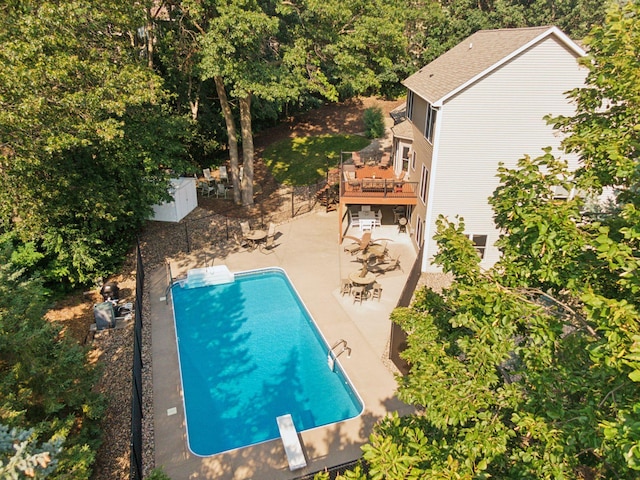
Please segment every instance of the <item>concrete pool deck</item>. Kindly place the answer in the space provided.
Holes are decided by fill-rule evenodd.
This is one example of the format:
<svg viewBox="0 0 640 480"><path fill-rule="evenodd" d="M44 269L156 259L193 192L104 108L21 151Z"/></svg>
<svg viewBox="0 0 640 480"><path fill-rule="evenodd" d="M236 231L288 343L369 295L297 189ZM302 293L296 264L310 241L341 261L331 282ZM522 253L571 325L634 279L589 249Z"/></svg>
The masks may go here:
<svg viewBox="0 0 640 480"><path fill-rule="evenodd" d="M207 252L196 252L171 261L171 274L174 279L184 275L189 268L224 264L233 272L276 266L284 268L329 345L343 338L352 350L351 357L341 356L339 361L364 403L364 412L356 418L302 432L300 436L308 467L293 472L289 471L283 444L279 439L209 457L198 457L190 452L187 445L184 412L171 304L165 300L168 283L167 269L163 267L147 273L152 337L155 461L172 479L291 479L359 458L374 424L390 412L409 413L414 410L394 397L397 385L393 375L383 361L387 348L391 326L389 315L397 303L416 255L407 234L398 234L396 225L384 225L375 231L372 237L393 239L387 244L393 257L399 254L402 268L382 275L376 280L383 286L382 299L367 300L361 305L354 303L352 297L340 295L340 280L361 266L355 259L343 251L344 246L338 243L338 213L316 211L278 226L273 254L263 254L259 250L235 252L223 257L212 258ZM358 231L349 234L360 236Z"/></svg>

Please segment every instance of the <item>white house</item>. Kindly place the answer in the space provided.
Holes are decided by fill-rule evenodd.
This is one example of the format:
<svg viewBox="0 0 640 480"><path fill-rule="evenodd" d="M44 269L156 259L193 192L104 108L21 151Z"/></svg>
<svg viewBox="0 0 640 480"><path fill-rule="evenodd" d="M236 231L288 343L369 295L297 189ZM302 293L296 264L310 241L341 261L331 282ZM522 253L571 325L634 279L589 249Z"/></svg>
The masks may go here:
<svg viewBox="0 0 640 480"><path fill-rule="evenodd" d="M487 200L498 185L496 174L500 161L512 169L525 154L535 157L542 155L542 148L550 146L554 154L559 154L561 135L543 120L544 115L574 115L574 107L567 99L566 92L583 86L587 72L576 60L586 53L555 26L478 31L404 81L408 91L405 122L394 126L394 166L397 176L407 172L410 180L418 182L416 205L410 209L410 223L416 248L424 247L422 271L438 271L432 261L437 247L433 238L436 219L441 214L452 220L458 215L464 218L466 231L474 241L482 257L481 267L489 268L498 258L499 252L493 245L499 234L493 223L493 213ZM577 158L564 156L572 167L577 166Z"/></svg>

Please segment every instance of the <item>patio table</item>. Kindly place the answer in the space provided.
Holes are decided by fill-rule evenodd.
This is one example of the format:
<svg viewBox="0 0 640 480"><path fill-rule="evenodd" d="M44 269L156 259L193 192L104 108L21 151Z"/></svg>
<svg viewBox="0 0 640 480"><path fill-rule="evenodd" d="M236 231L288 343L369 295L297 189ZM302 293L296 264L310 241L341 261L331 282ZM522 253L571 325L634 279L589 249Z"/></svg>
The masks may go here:
<svg viewBox="0 0 640 480"><path fill-rule="evenodd" d="M257 248L259 242L267 238L267 232L263 230L252 230L251 232L246 235L245 234L245 239L249 240L251 244L251 248L253 249Z"/></svg>
<svg viewBox="0 0 640 480"><path fill-rule="evenodd" d="M359 285L366 286L372 284L376 279L376 275L368 271L364 277L361 276L361 269L356 271L349 274L349 278L352 283Z"/></svg>

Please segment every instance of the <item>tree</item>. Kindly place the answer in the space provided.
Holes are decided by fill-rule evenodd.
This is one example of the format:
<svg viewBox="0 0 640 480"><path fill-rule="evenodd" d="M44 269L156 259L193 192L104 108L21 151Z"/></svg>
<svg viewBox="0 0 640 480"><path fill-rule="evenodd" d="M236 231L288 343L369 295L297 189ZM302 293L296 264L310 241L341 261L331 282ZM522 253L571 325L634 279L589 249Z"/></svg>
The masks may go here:
<svg viewBox="0 0 640 480"><path fill-rule="evenodd" d="M24 430L16 428L10 430L7 426L0 424L0 477L8 479L20 479L20 474L30 478L44 478L54 470L56 464L55 455L58 451L61 440L43 444L39 446L32 440L33 430Z"/></svg>
<svg viewBox="0 0 640 480"><path fill-rule="evenodd" d="M168 198L167 185L172 171L182 172L188 169L180 139L189 134L184 119L170 116L164 106L166 99L160 78L138 59L133 40L137 25L145 25L141 12L121 2L28 2L8 3L0 20L0 107L0 222L4 231L14 231L19 242L31 242L45 256L39 267L50 281L86 282L113 269L120 261L136 232L151 212L151 205Z"/></svg>
<svg viewBox="0 0 640 480"><path fill-rule="evenodd" d="M39 279L31 278L15 265L14 260L24 253L12 249L11 242L2 237L0 244L0 399L0 423L12 429L31 431L28 436L20 434L18 439L29 442L24 446L23 453L37 453L41 450L55 454L56 463L50 478L89 478L96 451L100 441L100 422L103 409L103 398L93 390L99 371L88 364L87 352L74 341L62 336L59 328L46 321L43 316L48 304L47 293ZM49 442L60 446L59 452L48 447L32 450L33 445Z"/></svg>

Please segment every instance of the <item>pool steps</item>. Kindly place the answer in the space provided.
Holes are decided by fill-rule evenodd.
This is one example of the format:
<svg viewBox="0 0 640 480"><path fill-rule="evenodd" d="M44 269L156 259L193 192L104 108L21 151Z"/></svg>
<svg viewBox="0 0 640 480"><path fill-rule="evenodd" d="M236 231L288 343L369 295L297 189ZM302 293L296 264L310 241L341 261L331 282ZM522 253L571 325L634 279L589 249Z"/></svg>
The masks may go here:
<svg viewBox="0 0 640 480"><path fill-rule="evenodd" d="M289 465L289 469L292 471L306 467L307 464L298 435L298 433L293 422L291 414L287 414L276 417L276 420Z"/></svg>
<svg viewBox="0 0 640 480"><path fill-rule="evenodd" d="M351 353L351 349L347 343L345 339L340 339L331 347L328 353L327 358L327 363L330 370L332 371L334 370L335 362L340 355L346 351L347 351L347 358L350 358ZM342 344L342 350L336 354L334 350Z"/></svg>
<svg viewBox="0 0 640 480"><path fill-rule="evenodd" d="M187 273L187 278L179 283L185 288L195 288L205 286L222 284L227 283L231 283L235 281L235 275L230 271L226 265L221 265L217 266L213 266L191 269Z"/></svg>

